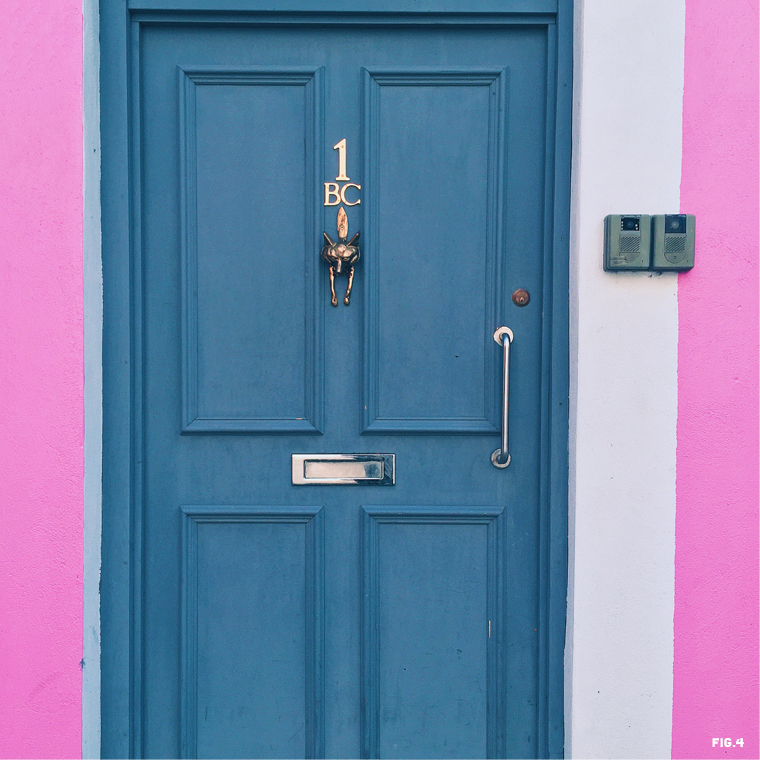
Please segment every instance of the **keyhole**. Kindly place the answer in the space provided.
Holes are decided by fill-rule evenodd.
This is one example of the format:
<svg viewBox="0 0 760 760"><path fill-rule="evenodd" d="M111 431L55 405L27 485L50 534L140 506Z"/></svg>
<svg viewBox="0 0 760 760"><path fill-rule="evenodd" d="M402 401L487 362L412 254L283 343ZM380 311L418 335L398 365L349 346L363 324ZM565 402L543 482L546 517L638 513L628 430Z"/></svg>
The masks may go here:
<svg viewBox="0 0 760 760"><path fill-rule="evenodd" d="M530 299L530 295L528 291L522 288L519 288L513 292L512 296L512 300L514 304L520 307L524 307L529 303Z"/></svg>

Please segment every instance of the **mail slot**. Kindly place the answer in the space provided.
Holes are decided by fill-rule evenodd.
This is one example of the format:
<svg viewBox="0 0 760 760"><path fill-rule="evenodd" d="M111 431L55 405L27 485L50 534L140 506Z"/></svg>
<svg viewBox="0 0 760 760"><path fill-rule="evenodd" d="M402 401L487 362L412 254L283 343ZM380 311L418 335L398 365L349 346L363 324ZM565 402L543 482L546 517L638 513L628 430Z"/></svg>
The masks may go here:
<svg viewBox="0 0 760 760"><path fill-rule="evenodd" d="M297 485L395 485L395 454L362 454L292 454L292 484Z"/></svg>

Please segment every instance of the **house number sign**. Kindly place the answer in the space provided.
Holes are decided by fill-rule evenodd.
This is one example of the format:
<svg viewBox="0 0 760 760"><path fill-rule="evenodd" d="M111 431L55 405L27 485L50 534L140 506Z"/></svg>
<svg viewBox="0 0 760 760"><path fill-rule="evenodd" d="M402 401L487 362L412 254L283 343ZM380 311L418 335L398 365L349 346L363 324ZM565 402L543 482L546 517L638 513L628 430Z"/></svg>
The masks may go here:
<svg viewBox="0 0 760 760"><path fill-rule="evenodd" d="M327 232L323 232L324 242L321 252L321 258L329 264L331 305L337 308L338 300L335 289L335 278L346 273L348 282L343 301L347 307L350 303L350 298L353 285L355 265L360 257L359 247L355 244L361 233L356 233L348 241L348 220L345 208L341 205L336 219L337 241L333 240ZM360 191L362 186L351 182L346 172L347 164L346 156L347 150L345 137L333 147L339 152L339 171L335 182L324 182L325 195L324 206L336 206L342 203L346 206L359 205L361 201L358 197L352 202L346 199L346 191L350 188Z"/></svg>
<svg viewBox="0 0 760 760"><path fill-rule="evenodd" d="M353 206L361 204L361 199L355 196L356 199L352 202L346 198L346 194L349 188L354 188L357 192L361 190L361 186L355 183L351 182L346 172L347 166L347 142L345 137L332 148L338 151L339 155L339 172L335 182L324 182L324 206L336 206L341 203L347 206Z"/></svg>

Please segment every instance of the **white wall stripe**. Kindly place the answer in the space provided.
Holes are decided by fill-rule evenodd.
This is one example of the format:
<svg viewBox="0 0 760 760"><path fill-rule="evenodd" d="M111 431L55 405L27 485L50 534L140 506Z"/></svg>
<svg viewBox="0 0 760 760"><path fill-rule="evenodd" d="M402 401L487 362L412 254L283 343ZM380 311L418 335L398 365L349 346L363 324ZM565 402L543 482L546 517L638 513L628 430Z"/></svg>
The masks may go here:
<svg viewBox="0 0 760 760"><path fill-rule="evenodd" d="M579 0L576 4L573 188L571 244L571 311L570 562L566 664L566 756L582 758L669 758L671 745L674 578L677 381L677 280L675 274L605 273L602 268L603 218L607 213L678 213L681 169L681 126L685 17L685 0Z"/></svg>
<svg viewBox="0 0 760 760"><path fill-rule="evenodd" d="M82 749L83 758L100 758L100 593L102 502L102 335L103 313L100 189L99 0L83 0L83 127L84 182L83 186L84 304L84 356L85 372L84 395L85 428L84 445L84 563Z"/></svg>

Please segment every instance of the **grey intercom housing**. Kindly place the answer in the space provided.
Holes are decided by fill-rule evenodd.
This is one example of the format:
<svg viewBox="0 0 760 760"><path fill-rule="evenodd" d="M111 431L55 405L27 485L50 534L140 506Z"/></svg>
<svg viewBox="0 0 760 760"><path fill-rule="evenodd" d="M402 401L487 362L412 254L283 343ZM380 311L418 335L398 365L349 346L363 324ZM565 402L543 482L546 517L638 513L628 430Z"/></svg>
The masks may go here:
<svg viewBox="0 0 760 760"><path fill-rule="evenodd" d="M649 269L650 263L651 241L651 219L649 215L608 215L605 220L604 269L608 271L639 271Z"/></svg>
<svg viewBox="0 0 760 760"><path fill-rule="evenodd" d="M694 268L695 235L695 216L688 214L654 215L607 215L605 222L604 269L608 271L686 271Z"/></svg>
<svg viewBox="0 0 760 760"><path fill-rule="evenodd" d="M687 213L677 215L652 215L652 269L659 271L685 271L693 268L694 264L695 238L695 216Z"/></svg>

